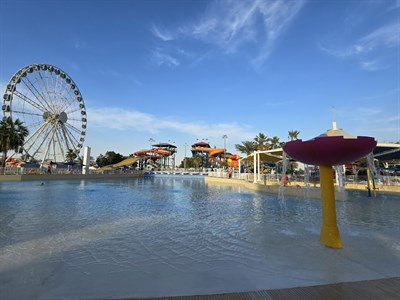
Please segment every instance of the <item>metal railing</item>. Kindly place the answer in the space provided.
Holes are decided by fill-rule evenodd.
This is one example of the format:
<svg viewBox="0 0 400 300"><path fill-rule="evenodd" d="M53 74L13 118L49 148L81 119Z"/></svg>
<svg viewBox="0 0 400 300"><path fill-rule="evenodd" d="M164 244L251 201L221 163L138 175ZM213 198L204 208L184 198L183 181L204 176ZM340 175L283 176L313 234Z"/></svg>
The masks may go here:
<svg viewBox="0 0 400 300"><path fill-rule="evenodd" d="M224 178L228 178L244 180L250 182L254 182L254 173L244 173L232 172L230 176L228 171L218 170L220 171L216 171L208 172L208 176L215 177ZM379 175L374 178L375 186L400 186L400 176L394 175ZM357 175L346 175L344 179L345 184L367 184L367 176ZM257 177L257 181L280 184L282 175L280 174L260 174L259 181ZM304 175L288 175L289 183L305 183ZM319 185L319 176L311 176L308 183L311 186L315 185Z"/></svg>
<svg viewBox="0 0 400 300"><path fill-rule="evenodd" d="M250 182L254 182L254 173L240 173L236 171L222 170L224 169L214 170L202 170L198 169L197 172L203 171L208 173L208 176L214 177L244 180ZM47 168L35 168L13 167L0 167L0 175L22 175L29 174L33 175L38 174L48 174ZM374 178L376 186L400 186L400 176L395 174L391 175L379 175ZM103 170L97 169L95 170L89 170L89 174L139 174L143 172L142 170L132 169L125 169ZM367 184L367 176L361 175L345 175L344 180L345 184ZM260 174L259 181L267 183L280 184L281 180L281 174ZM82 174L81 168L52 168L51 174ZM304 175L288 175L289 183L305 183ZM319 176L311 176L308 183L310 186L319 184ZM188 172L188 169L179 168L171 169L171 171L179 172Z"/></svg>
<svg viewBox="0 0 400 300"><path fill-rule="evenodd" d="M72 169L64 168L52 168L50 173L48 172L47 168L31 168L17 167L19 168L13 167L0 167L0 175L35 175L42 174L40 175L46 174L82 174L82 168L70 168ZM89 174L136 174L144 172L139 170L133 169L124 169L106 170L102 170L98 169L96 170L89 170Z"/></svg>

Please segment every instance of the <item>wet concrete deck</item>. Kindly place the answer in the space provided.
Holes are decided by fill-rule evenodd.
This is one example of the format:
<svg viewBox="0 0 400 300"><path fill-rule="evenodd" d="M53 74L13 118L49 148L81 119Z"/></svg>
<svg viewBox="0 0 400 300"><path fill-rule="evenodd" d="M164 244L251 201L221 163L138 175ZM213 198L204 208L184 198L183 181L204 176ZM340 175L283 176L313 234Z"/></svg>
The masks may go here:
<svg viewBox="0 0 400 300"><path fill-rule="evenodd" d="M149 298L131 298L129 299L164 300L251 300L256 300L260 299L271 300L288 300L292 299L301 300L324 299L324 300L371 299L375 299L396 300L400 299L400 276L394 278L390 278L374 280L351 282L315 286L291 288L285 289L279 289L259 291L210 295L181 296L175 297Z"/></svg>

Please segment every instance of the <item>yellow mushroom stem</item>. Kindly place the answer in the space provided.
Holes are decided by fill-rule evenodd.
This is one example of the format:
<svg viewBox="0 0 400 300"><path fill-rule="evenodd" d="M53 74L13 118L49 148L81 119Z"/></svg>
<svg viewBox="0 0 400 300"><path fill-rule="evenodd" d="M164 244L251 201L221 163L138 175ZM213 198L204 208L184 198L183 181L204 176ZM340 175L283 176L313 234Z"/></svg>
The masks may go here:
<svg viewBox="0 0 400 300"><path fill-rule="evenodd" d="M336 214L335 199L334 190L333 173L332 166L324 165L320 165L320 184L321 190L322 212L322 224L320 236L320 242L328 247L335 248L342 248L342 243L339 231L336 220Z"/></svg>

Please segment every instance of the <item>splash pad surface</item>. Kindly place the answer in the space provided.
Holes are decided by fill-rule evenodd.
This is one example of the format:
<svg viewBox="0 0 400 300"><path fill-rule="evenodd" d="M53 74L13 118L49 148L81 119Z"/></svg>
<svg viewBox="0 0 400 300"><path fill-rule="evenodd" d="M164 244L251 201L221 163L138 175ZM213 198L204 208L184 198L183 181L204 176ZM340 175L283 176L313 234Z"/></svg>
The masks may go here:
<svg viewBox="0 0 400 300"><path fill-rule="evenodd" d="M320 226L321 201L290 198L282 200L267 194L251 192L239 186L206 185L203 178L164 177L143 179L95 181L58 181L40 182L0 183L0 299L52 299L63 298L86 299L186 295L233 292L312 285L400 276L400 221L398 217L400 210L400 197L380 195L376 198L368 198L365 192L352 193L349 201L337 202L337 219L346 247L339 252L325 247L318 242Z"/></svg>

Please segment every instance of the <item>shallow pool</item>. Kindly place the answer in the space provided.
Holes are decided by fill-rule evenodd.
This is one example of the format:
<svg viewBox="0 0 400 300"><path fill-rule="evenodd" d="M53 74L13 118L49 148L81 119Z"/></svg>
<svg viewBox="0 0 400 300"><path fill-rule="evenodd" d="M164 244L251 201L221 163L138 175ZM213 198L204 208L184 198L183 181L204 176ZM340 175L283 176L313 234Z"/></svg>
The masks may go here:
<svg viewBox="0 0 400 300"><path fill-rule="evenodd" d="M337 202L338 223L344 246L341 250L329 249L319 243L320 217L320 201L288 198L281 200L267 194L251 192L239 186L207 185L202 177L163 177L142 179L91 181L0 182L0 299L87 299L206 294L301 286L400 276L400 197L380 195L376 198L367 198L365 193L353 193L350 201Z"/></svg>

